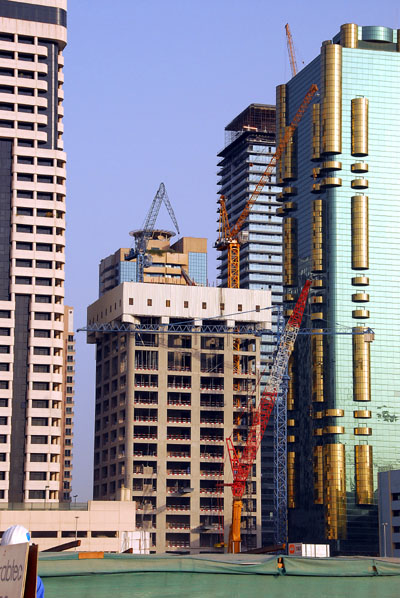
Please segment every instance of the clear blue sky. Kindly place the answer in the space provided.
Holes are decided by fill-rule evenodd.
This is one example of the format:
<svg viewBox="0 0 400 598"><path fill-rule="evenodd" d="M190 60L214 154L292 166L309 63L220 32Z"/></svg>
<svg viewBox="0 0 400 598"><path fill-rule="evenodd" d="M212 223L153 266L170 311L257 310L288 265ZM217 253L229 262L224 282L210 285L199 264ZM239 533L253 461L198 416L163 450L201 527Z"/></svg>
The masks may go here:
<svg viewBox="0 0 400 598"><path fill-rule="evenodd" d="M99 260L120 247L130 246L129 230L140 227L161 180L165 184L183 235L209 237L209 279L216 279L214 243L216 226L217 154L224 145L224 126L251 102L275 103L275 85L288 81L290 75L284 26L289 21L295 44L298 65L306 64L318 54L322 41L333 37L345 22L400 28L399 4L393 0L339 0L328 2L312 0L275 2L268 0L87 0L68 0L68 46L65 52L65 147L68 155L67 204L67 260L66 301L75 307L75 328L85 324L86 307L97 298ZM77 357L73 492L79 500L91 499L94 415L94 347L86 345L86 335L78 333ZM170 227L167 214L162 212L158 223Z"/></svg>

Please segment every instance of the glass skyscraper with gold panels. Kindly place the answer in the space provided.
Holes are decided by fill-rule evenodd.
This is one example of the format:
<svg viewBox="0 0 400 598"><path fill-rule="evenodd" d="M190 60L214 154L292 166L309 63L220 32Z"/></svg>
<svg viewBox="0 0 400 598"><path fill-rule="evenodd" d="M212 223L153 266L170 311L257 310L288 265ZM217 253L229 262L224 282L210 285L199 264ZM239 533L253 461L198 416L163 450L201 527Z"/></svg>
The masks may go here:
<svg viewBox="0 0 400 598"><path fill-rule="evenodd" d="M314 333L300 338L290 368L291 379L288 396L288 479L289 541L331 542L333 553L376 554L378 549L377 472L398 468L400 461L400 367L398 300L400 289L400 217L398 206L400 191L400 122L399 118L400 76L400 32L386 27L345 24L332 40L323 42L320 54L288 83L277 88L277 133L281 138L312 83L318 84L319 93L303 118L278 167L277 178L282 186L280 213L283 217L285 306L288 315L304 281L310 274L315 277L306 324ZM339 325L359 334L347 335L317 333Z"/></svg>

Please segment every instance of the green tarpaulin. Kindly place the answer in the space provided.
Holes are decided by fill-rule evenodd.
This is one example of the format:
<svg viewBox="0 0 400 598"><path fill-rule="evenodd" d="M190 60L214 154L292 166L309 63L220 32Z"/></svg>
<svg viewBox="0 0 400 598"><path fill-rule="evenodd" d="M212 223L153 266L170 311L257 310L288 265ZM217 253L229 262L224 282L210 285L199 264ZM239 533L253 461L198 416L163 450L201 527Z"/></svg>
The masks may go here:
<svg viewBox="0 0 400 598"><path fill-rule="evenodd" d="M257 555L240 555L156 556L106 554L103 559L78 559L78 553L43 554L39 558L39 574L43 580L47 598L92 598L129 598L133 597L154 598L256 598L260 597L273 598L374 598L398 598L400 594L400 563L387 560L347 558L328 559L284 557L284 570L279 568L277 558Z"/></svg>

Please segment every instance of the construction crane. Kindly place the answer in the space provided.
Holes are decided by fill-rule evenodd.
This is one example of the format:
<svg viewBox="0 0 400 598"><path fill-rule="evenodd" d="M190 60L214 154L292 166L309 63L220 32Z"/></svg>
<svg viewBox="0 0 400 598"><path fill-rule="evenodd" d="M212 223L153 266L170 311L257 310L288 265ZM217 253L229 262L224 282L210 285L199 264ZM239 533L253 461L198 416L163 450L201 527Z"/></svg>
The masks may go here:
<svg viewBox="0 0 400 598"><path fill-rule="evenodd" d="M275 359L266 385L260 399L258 407L253 408L251 412L251 419L246 442L240 455L233 444L232 436L225 440L233 474L233 481L231 485L233 497L232 514L232 521L229 538L228 552L240 553L242 500L246 487L246 483L252 468L266 428L275 404L277 396L280 391L282 383L301 323L311 284L311 280L307 280L301 292L292 314L287 323L279 343Z"/></svg>
<svg viewBox="0 0 400 598"><path fill-rule="evenodd" d="M164 183L161 183L157 192L153 200L142 229L138 231L131 231L129 234L135 238L135 245L125 257L128 262L136 258L136 282L144 282L144 269L150 266L152 262L151 256L147 252L147 245L154 231L156 221L163 201L165 205L177 232L179 234L179 227L172 207L167 194Z"/></svg>
<svg viewBox="0 0 400 598"><path fill-rule="evenodd" d="M297 74L298 70L294 47L293 39L291 33L290 28L288 23L286 23L285 27L288 51L290 64L291 68L292 76L293 77Z"/></svg>
<svg viewBox="0 0 400 598"><path fill-rule="evenodd" d="M196 284L190 277L188 273L184 267L182 265L181 268L181 272L183 277L185 281L188 286L196 286Z"/></svg>
<svg viewBox="0 0 400 598"><path fill-rule="evenodd" d="M219 203L220 204L219 211L220 216L219 221L219 237L214 246L219 250L227 250L228 269L227 284L227 288L240 288L240 245L243 240L241 236L241 229L258 197L266 184L270 180L277 162L282 156L285 150L287 144L292 137L301 119L318 89L317 85L313 84L308 91L290 125L286 127L284 135L281 140L267 167L262 175L233 228L230 227L226 205L225 197L221 196Z"/></svg>

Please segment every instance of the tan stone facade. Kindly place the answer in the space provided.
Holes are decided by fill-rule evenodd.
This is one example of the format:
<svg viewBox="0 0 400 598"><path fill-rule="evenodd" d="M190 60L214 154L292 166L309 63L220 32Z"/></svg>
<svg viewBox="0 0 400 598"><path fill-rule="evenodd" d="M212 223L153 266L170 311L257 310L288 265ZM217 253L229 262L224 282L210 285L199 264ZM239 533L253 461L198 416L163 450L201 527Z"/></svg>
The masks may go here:
<svg viewBox="0 0 400 598"><path fill-rule="evenodd" d="M224 550L216 545L226 542L231 519L232 490L223 484L233 481L224 440L232 435L239 450L246 438L248 409L258 398L258 384L260 339L253 334L233 334L227 331L248 324L255 324L261 329L270 329L270 312L263 309L270 306L270 293L266 291L125 283L108 292L88 308L88 325L105 324L138 324L144 326L194 321L198 331L186 333L162 333L144 330L134 333L88 332L88 342L96 344L96 402L94 476L94 499L113 499L126 489L137 505L136 526L151 533L153 549L158 553L177 550L193 552ZM260 545L261 529L260 458L257 458L245 497L243 545L249 548ZM217 324L231 327L219 333L207 332L206 326Z"/></svg>

